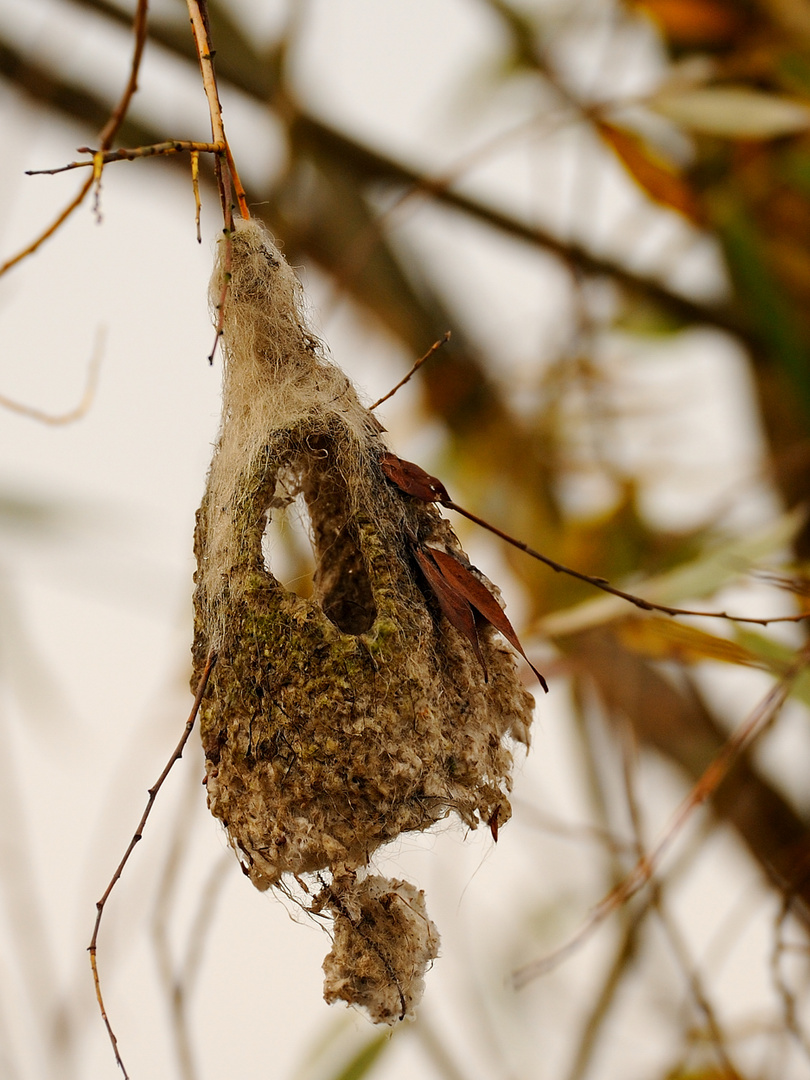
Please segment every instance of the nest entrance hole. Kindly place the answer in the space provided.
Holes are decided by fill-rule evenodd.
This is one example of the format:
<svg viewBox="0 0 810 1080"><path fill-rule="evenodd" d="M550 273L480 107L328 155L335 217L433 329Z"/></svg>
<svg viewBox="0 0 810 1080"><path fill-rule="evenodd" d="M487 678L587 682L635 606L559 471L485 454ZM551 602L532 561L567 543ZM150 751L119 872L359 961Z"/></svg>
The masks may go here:
<svg viewBox="0 0 810 1080"><path fill-rule="evenodd" d="M286 590L304 599L312 599L314 595L315 553L311 537L310 523L303 497L299 495L287 504L269 510L262 540L262 556L265 570L276 578Z"/></svg>
<svg viewBox="0 0 810 1080"><path fill-rule="evenodd" d="M341 509L328 487L315 483L285 505L269 509L262 544L265 568L289 591L304 599L314 599L334 625L344 634L359 635L368 631L376 619L376 607L367 567L359 546L356 525Z"/></svg>

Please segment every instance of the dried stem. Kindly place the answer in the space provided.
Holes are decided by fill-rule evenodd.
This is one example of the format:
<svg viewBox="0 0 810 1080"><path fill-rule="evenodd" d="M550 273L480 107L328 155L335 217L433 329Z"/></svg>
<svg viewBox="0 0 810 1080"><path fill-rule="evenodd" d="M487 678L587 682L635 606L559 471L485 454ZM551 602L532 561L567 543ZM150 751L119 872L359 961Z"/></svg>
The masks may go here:
<svg viewBox="0 0 810 1080"><path fill-rule="evenodd" d="M116 1061L122 1071L125 1080L130 1079L120 1054L117 1041L104 1004L101 988L97 962L97 941L104 909L110 895L121 875L136 845L142 838L143 830L153 807L157 794L175 764L181 757L194 725L209 679L217 658L216 653L211 651L199 681L193 705L183 733L169 760L157 780L149 790L147 804L133 836L104 893L96 905L97 913L91 940L88 948L97 1000L113 1049Z"/></svg>
<svg viewBox="0 0 810 1080"><path fill-rule="evenodd" d="M379 399L370 406L370 410L374 410L380 405L391 398L400 388L404 386L428 359L451 338L451 331L447 330L443 338L435 342L425 354L416 361L406 375L385 395Z"/></svg>
<svg viewBox="0 0 810 1080"><path fill-rule="evenodd" d="M727 1080L739 1080L739 1074L729 1057L722 1028L699 974L688 953L686 942L682 938L676 923L667 910L664 900L662 883L653 882L648 894L648 901L643 913L654 909L672 951L688 985L694 1004L703 1016L712 1043ZM637 858L644 859L644 838L642 814L636 788L634 768L636 760L636 746L632 731L626 728L624 732L623 775L627 808L634 834Z"/></svg>
<svg viewBox="0 0 810 1080"><path fill-rule="evenodd" d="M130 104L136 90L141 61L147 37L147 28L148 0L138 0L137 6L133 22L133 32L135 39L129 79L123 94L118 104L114 109L99 136L101 151L108 150L125 119Z"/></svg>
<svg viewBox="0 0 810 1080"><path fill-rule="evenodd" d="M795 615L758 618L722 612L678 608L650 601L612 586L605 578L588 575L559 563L546 556L457 504L448 497L440 497L435 500L441 505L456 512L532 557L543 563L556 572L562 573L592 585L601 590L624 600L645 611L655 611L674 616L696 616L725 619L731 621L766 626L773 623L796 623L810 618L810 610Z"/></svg>
<svg viewBox="0 0 810 1080"><path fill-rule="evenodd" d="M744 748L760 735L775 718L788 696L793 684L810 657L810 648L803 650L798 661L785 676L769 692L749 717L727 741L675 812L666 830L650 853L642 855L632 871L596 905L588 919L570 940L551 953L522 967L512 974L512 983L517 989L522 988L534 979L555 969L587 941L611 913L626 902L652 880L660 863L692 813L715 792Z"/></svg>
<svg viewBox="0 0 810 1080"><path fill-rule="evenodd" d="M83 201L93 186L95 176L91 175L84 183L77 194L50 225L23 249L0 265L0 276L33 253L60 228L64 222Z"/></svg>
<svg viewBox="0 0 810 1080"><path fill-rule="evenodd" d="M784 899L775 925L773 946L770 957L771 973L774 987L782 1003L784 1023L787 1030L794 1038L800 1047L806 1059L810 1062L810 1037L801 1022L796 994L789 984L782 967L783 959L789 948L785 939L785 928L795 897L789 893ZM805 945L802 951L806 951Z"/></svg>
<svg viewBox="0 0 810 1080"><path fill-rule="evenodd" d="M148 0L138 0L133 23L133 33L135 38L129 78L121 98L111 114L100 134L100 152L102 156L109 148L125 117L133 95L137 87L137 80L147 35L147 22ZM93 164L93 175L83 183L79 191L52 223L37 237L23 249L0 266L0 276L33 253L60 228L64 222L84 200L99 178L97 156L95 154L93 160L87 164Z"/></svg>
<svg viewBox="0 0 810 1080"><path fill-rule="evenodd" d="M86 147L79 147L77 152L93 155L90 159L71 162L66 165L49 169L27 170L25 175L54 175L75 169L94 166L96 158L100 158L102 165L121 160L129 160L176 153L188 152L192 154L205 153L218 153L222 147L215 143L198 142L191 140L168 140L163 142L135 148L120 148L115 150L101 151Z"/></svg>
<svg viewBox="0 0 810 1080"><path fill-rule="evenodd" d="M193 150L190 155L192 186L195 203L195 215L196 235L198 244L202 243L201 228L201 201L199 189L199 151Z"/></svg>
<svg viewBox="0 0 810 1080"><path fill-rule="evenodd" d="M234 192L242 219L248 219L250 215L247 205L244 191L225 133L222 118L222 111L213 64L214 53L210 42L206 0L186 0L205 93L208 103L213 138L218 148L217 152L224 155L233 183ZM230 205L229 201L225 204L226 228L232 228Z"/></svg>

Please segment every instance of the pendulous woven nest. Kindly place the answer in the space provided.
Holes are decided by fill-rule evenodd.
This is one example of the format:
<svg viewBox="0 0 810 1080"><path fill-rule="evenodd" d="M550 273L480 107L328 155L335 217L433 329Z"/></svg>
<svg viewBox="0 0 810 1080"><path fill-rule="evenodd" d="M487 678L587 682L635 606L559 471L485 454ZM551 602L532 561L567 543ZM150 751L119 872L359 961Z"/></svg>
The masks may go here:
<svg viewBox="0 0 810 1080"><path fill-rule="evenodd" d="M423 831L453 812L470 827L508 820L511 759L507 736L526 744L534 700L518 679L512 652L488 623L478 625L479 657L468 639L447 620L415 554L439 550L471 569L454 533L433 505L405 493L385 476L380 463L386 451L379 423L306 327L299 281L261 225L248 220L222 241L210 291L215 304L223 296L224 389L222 425L196 527L194 681L198 680L211 650L218 656L200 714L209 808L222 821L245 872L260 890L279 884L284 875L312 875L319 889L312 908L333 914L335 947L325 963L327 997L363 1006L376 1022L392 1023L411 1014L421 995L425 970L437 953L438 936L414 887L365 873L374 851L406 831ZM314 599L308 601L284 589L265 564L261 542L271 515L300 495L308 510L316 562ZM472 568L494 595L498 591Z"/></svg>

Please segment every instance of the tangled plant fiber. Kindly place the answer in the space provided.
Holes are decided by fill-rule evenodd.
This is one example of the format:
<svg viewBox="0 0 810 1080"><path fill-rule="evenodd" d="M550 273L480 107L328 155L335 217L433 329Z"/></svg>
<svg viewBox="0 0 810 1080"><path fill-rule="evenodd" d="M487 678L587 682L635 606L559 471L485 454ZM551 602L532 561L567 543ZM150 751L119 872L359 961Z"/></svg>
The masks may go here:
<svg viewBox="0 0 810 1080"><path fill-rule="evenodd" d="M246 220L221 242L211 290L214 305L225 295L222 317L224 364L223 418L196 529L194 679L198 680L211 650L219 654L200 715L209 808L224 824L244 871L259 890L280 884L284 875L310 876L311 911L329 913L334 921L333 948L325 963L325 998L362 1006L374 1022L391 1024L413 1014L440 939L414 886L365 872L374 851L406 831L423 831L452 812L473 829L482 821L495 830L508 819L511 759L507 736L527 744L533 700L517 678L513 654L488 622L476 619L475 644L447 617L448 597L439 597L427 577L447 558L496 597L498 591L470 565L450 527L431 503L409 495L388 478L380 464L388 456L379 424L306 326L300 282L260 224ZM265 564L261 543L270 518L300 494L307 506L316 561L314 599L303 599L282 587Z"/></svg>

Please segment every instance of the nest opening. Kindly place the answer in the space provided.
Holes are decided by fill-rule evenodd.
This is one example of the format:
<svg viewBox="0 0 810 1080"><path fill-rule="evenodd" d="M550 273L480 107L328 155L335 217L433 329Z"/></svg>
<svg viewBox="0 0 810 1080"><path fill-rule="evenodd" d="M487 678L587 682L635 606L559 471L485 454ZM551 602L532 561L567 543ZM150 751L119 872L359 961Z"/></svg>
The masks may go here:
<svg viewBox="0 0 810 1080"><path fill-rule="evenodd" d="M369 570L360 548L357 524L346 505L345 488L330 481L323 469L314 467L310 460L297 495L277 494L268 510L262 545L264 568L275 575L286 590L304 599L314 599L331 622L344 634L358 636L370 630L377 616Z"/></svg>
<svg viewBox="0 0 810 1080"><path fill-rule="evenodd" d="M305 600L312 599L314 592L314 577L316 566L315 553L311 538L309 517L303 499L301 495L285 505L267 511L266 522L262 538L262 558L264 570L274 575L286 591L294 594Z"/></svg>

